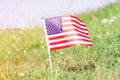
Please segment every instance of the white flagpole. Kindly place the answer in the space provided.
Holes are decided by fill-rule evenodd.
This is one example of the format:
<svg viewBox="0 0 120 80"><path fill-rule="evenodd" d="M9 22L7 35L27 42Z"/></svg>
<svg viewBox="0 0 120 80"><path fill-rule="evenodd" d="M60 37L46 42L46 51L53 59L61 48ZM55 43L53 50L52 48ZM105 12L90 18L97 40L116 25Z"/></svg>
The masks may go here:
<svg viewBox="0 0 120 80"><path fill-rule="evenodd" d="M50 70L52 74L52 62L51 58L49 45L47 35L47 31L45 23L44 17L40 18L42 19L42 23L44 28L46 39L48 51L48 56L50 64Z"/></svg>

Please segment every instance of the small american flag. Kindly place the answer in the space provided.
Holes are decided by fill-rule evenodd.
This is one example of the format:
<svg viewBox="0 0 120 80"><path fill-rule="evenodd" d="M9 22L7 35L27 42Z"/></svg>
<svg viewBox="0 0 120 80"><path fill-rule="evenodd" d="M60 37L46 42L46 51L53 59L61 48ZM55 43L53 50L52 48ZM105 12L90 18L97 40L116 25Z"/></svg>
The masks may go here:
<svg viewBox="0 0 120 80"><path fill-rule="evenodd" d="M68 16L59 16L55 17L45 18L45 24L47 32L48 44L50 51L62 49L67 48L73 46L79 45L86 46L91 46L93 45L90 39L89 35L88 30L84 22L80 19L74 16L70 16L72 15Z"/></svg>

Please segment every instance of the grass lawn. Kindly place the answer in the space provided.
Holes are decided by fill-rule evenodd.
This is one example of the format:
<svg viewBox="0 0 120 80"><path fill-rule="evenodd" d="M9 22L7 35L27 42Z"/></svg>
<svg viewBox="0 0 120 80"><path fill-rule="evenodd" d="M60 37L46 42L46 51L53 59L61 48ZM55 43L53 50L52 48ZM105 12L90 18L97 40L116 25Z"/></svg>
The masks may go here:
<svg viewBox="0 0 120 80"><path fill-rule="evenodd" d="M10 30L8 29L4 30L0 30L0 80L120 80L120 9L120 0L119 1L119 2L114 4L112 4L96 11L92 12L85 13L78 15L77 13L77 16L81 18L85 22L87 26L89 31L90 37L94 45L93 47L77 46L58 51L51 52L52 63L53 65L53 70L52 75L50 72L48 56L46 43L45 38L45 36L43 28L37 28L22 30Z"/></svg>

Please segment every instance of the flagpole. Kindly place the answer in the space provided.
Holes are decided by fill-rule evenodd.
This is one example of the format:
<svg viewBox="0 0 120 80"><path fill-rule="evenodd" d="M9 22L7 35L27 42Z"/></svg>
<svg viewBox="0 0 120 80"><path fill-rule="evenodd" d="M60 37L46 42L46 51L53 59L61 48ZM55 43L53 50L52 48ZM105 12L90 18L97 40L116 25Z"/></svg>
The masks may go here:
<svg viewBox="0 0 120 80"><path fill-rule="evenodd" d="M47 45L48 51L48 56L50 64L50 70L52 74L52 62L51 58L49 45L47 35L47 31L45 23L44 17L41 17L42 23L43 25L46 38Z"/></svg>

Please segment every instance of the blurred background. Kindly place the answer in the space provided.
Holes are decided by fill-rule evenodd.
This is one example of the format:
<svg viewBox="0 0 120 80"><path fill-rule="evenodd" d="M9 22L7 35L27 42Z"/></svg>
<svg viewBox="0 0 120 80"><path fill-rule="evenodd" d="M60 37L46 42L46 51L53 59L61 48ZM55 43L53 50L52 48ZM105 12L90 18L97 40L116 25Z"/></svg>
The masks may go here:
<svg viewBox="0 0 120 80"><path fill-rule="evenodd" d="M120 80L120 0L0 0L0 80ZM49 69L49 61L47 52L47 48L46 39L43 27L41 23L41 18L42 16L47 17L67 15L71 14L75 15L83 20L86 24L89 32L90 38L94 46L93 47L77 46L72 47L65 49L51 52L51 56L53 67L53 72L51 75Z"/></svg>
<svg viewBox="0 0 120 80"><path fill-rule="evenodd" d="M99 8L103 7L109 4L116 2L118 0L51 0L53 1L49 0L0 0L0 27L1 29L10 28L26 28L36 26L41 26L41 22L40 19L43 15L45 17L56 16L60 16L64 15L75 14L82 13L88 11L95 10Z"/></svg>

